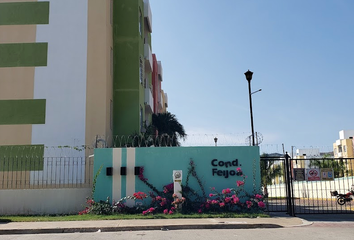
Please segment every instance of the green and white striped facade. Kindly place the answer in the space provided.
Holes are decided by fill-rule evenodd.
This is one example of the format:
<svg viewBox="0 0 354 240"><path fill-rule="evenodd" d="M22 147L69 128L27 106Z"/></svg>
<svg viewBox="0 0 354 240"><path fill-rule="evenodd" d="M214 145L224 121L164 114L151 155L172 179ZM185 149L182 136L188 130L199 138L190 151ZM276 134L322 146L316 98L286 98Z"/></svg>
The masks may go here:
<svg viewBox="0 0 354 240"><path fill-rule="evenodd" d="M112 10L113 1L107 0L37 0L0 0L0 145L32 145L59 146L68 145L72 146L93 145L96 135L105 136L112 136L112 127L111 112L113 96L112 86L113 76L112 64L113 60Z"/></svg>
<svg viewBox="0 0 354 240"><path fill-rule="evenodd" d="M126 135L142 131L142 122L150 122L153 107L152 84L152 55L151 46L152 18L149 0L0 0L0 146L36 145L45 146L95 146L98 136L110 146L113 135Z"/></svg>

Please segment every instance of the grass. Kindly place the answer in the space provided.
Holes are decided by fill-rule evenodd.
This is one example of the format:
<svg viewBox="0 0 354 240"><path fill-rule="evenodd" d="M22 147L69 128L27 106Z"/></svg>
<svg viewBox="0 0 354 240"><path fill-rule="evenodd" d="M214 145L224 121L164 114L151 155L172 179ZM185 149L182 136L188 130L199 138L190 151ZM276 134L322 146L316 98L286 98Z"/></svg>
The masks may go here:
<svg viewBox="0 0 354 240"><path fill-rule="evenodd" d="M270 216L264 213L260 214L256 214L246 213L242 214L230 213L221 213L199 214L185 214L175 213L177 214L169 215L160 214L144 216L141 214L126 214L104 215L95 215L91 214L81 215L66 215L32 216L0 216L0 222L33 222L68 221L83 221L106 220L118 220L149 219L170 219L193 218L255 218L259 217L266 218Z"/></svg>

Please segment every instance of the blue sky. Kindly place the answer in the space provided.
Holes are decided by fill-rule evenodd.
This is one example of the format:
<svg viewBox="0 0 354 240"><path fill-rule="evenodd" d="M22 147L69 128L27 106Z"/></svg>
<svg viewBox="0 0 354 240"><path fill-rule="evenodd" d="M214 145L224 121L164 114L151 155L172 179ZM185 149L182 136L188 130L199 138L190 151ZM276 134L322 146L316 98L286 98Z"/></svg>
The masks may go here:
<svg viewBox="0 0 354 240"><path fill-rule="evenodd" d="M298 148L317 147L324 151L331 150L333 142L339 138L338 131L345 129L354 129L353 122L354 113L350 104L353 95L354 57L354 1L350 0L266 0L222 0L218 1L184 0L150 0L153 18L152 48L158 59L162 61L164 74L163 89L168 93L169 103L169 111L177 116L189 135L187 145L194 145L205 141L212 145L214 136L218 136L221 145L245 144L245 138L251 134L248 92L248 86L244 73L249 69L254 72L252 83L252 91L262 88L261 92L252 95L255 130L263 135L263 151L269 151L274 145L279 152L283 143L287 152L294 146Z"/></svg>

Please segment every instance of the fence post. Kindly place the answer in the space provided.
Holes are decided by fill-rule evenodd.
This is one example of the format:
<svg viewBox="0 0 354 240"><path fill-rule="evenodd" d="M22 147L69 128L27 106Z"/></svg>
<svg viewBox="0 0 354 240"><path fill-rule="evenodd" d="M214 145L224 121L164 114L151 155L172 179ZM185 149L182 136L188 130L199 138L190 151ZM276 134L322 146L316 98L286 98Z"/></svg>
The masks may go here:
<svg viewBox="0 0 354 240"><path fill-rule="evenodd" d="M290 166L289 161L290 157L286 151L285 158L285 167L286 171L285 174L286 178L287 198L287 211L290 216L295 216L294 209L293 199L292 182L290 170Z"/></svg>

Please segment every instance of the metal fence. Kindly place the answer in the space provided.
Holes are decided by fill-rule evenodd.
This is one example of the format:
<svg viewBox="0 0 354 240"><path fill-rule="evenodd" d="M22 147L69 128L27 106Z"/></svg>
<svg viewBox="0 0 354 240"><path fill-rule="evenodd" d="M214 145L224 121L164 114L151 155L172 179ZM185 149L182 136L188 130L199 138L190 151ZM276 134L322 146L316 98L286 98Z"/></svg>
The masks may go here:
<svg viewBox="0 0 354 240"><path fill-rule="evenodd" d="M93 177L93 158L87 157L51 157L29 156L14 156L12 157L0 157L0 189L28 189L51 188L80 188L89 187L92 185Z"/></svg>
<svg viewBox="0 0 354 240"><path fill-rule="evenodd" d="M270 157L265 156L261 158L261 167L262 183L267 202L267 211L278 211L296 214L309 214L332 213L354 213L354 195L348 196L348 200L342 205L339 204L336 196L332 196L331 192L336 191L341 194L349 194L354 184L354 159L315 158L313 159L286 159L286 157ZM294 169L303 169L304 173L306 169L314 169L321 173L321 169L330 169L333 174L333 179L327 177L325 181L320 175L320 179L315 179L307 180L304 175L303 178L295 175Z"/></svg>

